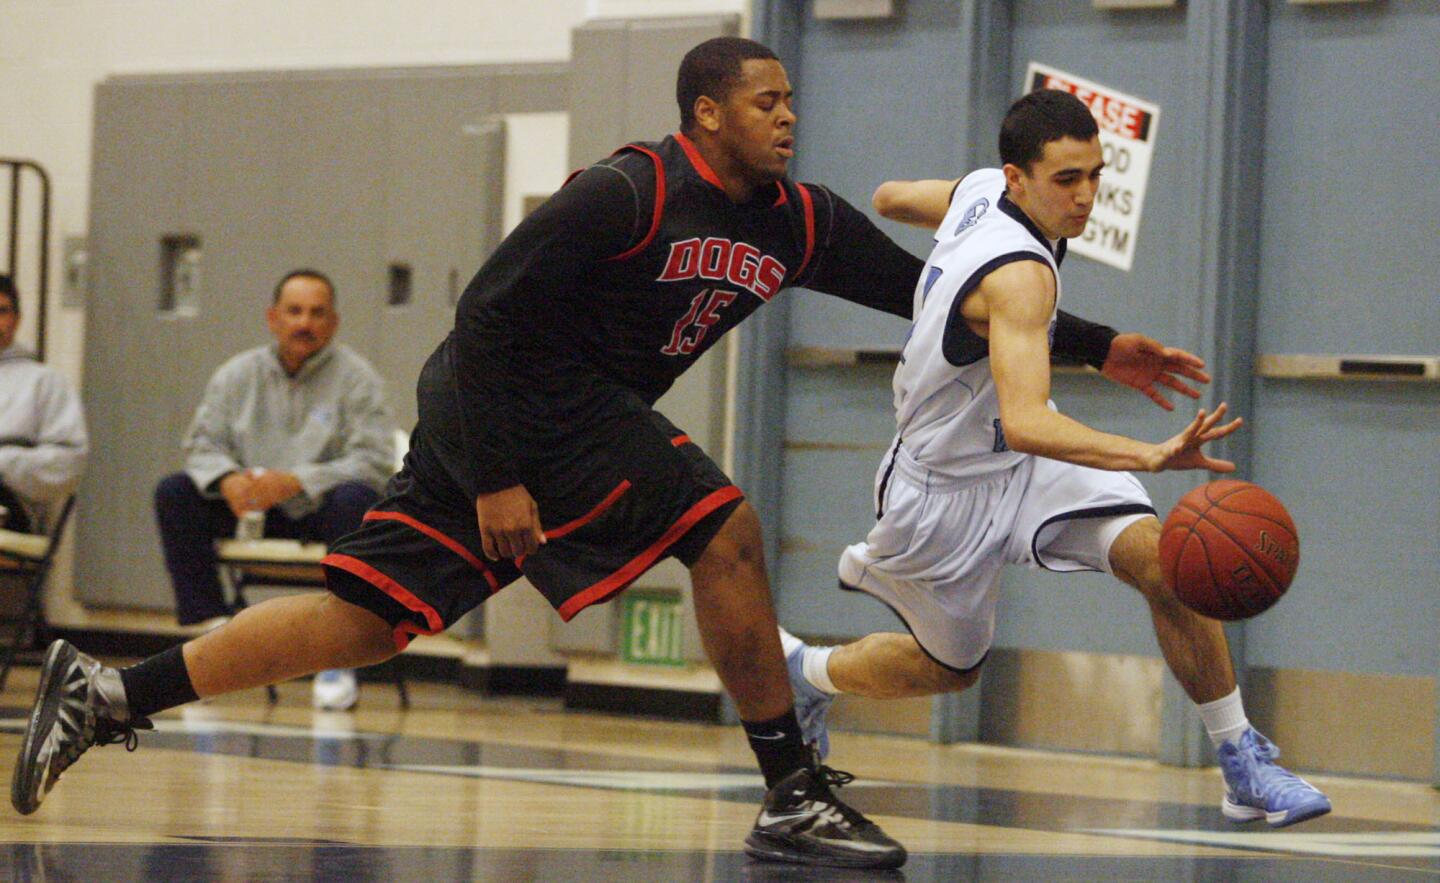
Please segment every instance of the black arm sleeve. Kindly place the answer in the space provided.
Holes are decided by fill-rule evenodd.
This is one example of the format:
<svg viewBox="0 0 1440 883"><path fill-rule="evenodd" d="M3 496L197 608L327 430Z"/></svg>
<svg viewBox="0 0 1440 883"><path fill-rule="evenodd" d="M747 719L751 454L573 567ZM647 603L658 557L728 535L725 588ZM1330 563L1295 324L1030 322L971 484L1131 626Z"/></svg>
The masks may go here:
<svg viewBox="0 0 1440 883"><path fill-rule="evenodd" d="M1099 370L1106 360L1111 344L1118 333L1115 329L1088 321L1059 309L1057 314L1052 353L1063 358L1089 365Z"/></svg>
<svg viewBox="0 0 1440 883"><path fill-rule="evenodd" d="M805 184L815 196L816 245L811 264L802 277L793 283L907 319L912 318L914 293L924 262L901 247L880 230L860 211L823 187Z"/></svg>
<svg viewBox="0 0 1440 883"><path fill-rule="evenodd" d="M641 219L648 225L654 190L653 163L645 156L624 155L585 170L525 219L498 247L467 287L458 304L452 342L460 421L477 493L498 491L519 483L513 471L514 434L511 425L517 391L528 371L517 352L516 341L530 329L565 318L564 302L584 289L585 281L599 262L618 254L642 237Z"/></svg>

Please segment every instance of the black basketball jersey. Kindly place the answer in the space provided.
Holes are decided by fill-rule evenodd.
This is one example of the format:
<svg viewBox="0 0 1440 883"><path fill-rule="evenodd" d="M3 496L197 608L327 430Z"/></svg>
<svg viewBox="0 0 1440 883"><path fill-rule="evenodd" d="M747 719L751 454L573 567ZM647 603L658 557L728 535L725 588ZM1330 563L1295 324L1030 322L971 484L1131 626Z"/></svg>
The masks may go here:
<svg viewBox="0 0 1440 883"><path fill-rule="evenodd" d="M717 176L686 136L675 134L659 142L632 144L577 175L510 234L472 280L458 306L456 326L446 343L467 450L476 460L479 489L497 490L517 483L510 465L520 447L559 423L582 429L620 391L652 405L691 364L739 322L791 286L804 286L909 319L914 286L923 263L887 238L861 212L823 187L783 180L761 188L747 204L732 203Z"/></svg>

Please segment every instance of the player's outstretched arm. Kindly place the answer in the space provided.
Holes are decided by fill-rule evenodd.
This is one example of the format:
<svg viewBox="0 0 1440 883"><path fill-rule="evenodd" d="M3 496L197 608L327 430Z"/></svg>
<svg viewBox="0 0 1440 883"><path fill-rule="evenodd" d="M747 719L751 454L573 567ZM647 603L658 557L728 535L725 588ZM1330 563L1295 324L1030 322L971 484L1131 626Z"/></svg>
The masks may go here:
<svg viewBox="0 0 1440 883"><path fill-rule="evenodd" d="M895 180L882 183L872 196L872 205L883 217L933 230L940 225L948 211L950 200L959 179L933 180L910 181Z"/></svg>
<svg viewBox="0 0 1440 883"><path fill-rule="evenodd" d="M1227 471L1234 465L1206 457L1198 448L1239 428L1239 420L1221 427L1217 421L1224 413L1224 405L1211 415L1202 414L1183 433L1160 445L1095 430L1048 407L1050 376L1048 332L1055 291L1054 278L1048 266L1031 260L1004 265L985 278L965 313L973 320L987 322L991 368L997 389L1001 423L1009 449L1107 470L1126 471L1203 468Z"/></svg>

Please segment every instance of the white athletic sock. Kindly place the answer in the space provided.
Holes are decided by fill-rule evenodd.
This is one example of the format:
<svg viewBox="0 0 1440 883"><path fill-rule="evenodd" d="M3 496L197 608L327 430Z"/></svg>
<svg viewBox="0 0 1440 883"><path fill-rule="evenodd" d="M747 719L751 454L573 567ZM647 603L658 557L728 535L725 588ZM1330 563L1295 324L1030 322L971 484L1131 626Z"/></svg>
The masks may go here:
<svg viewBox="0 0 1440 883"><path fill-rule="evenodd" d="M828 671L828 660L835 647L807 647L802 657L802 672L807 681L813 686L826 693L833 695L840 692L831 681Z"/></svg>
<svg viewBox="0 0 1440 883"><path fill-rule="evenodd" d="M1238 686L1233 692L1217 700L1202 704L1196 704L1214 747L1218 748L1226 741L1235 742L1250 726L1243 707L1240 691Z"/></svg>

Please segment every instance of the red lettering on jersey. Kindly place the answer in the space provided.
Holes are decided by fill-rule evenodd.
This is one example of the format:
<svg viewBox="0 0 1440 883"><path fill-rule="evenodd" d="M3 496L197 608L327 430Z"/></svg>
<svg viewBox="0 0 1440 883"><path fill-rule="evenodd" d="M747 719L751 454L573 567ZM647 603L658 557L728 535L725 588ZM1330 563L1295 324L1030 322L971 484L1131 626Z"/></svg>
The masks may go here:
<svg viewBox="0 0 1440 883"><path fill-rule="evenodd" d="M711 293L708 288L700 292L693 298L688 311L674 326L670 342L660 351L666 355L674 355L687 354L693 351L695 344L685 337L685 332L695 320L705 300Z"/></svg>
<svg viewBox="0 0 1440 883"><path fill-rule="evenodd" d="M721 238L706 238L701 248L700 263L698 273L700 278L710 280L724 280L732 246L731 241Z"/></svg>
<svg viewBox="0 0 1440 883"><path fill-rule="evenodd" d="M665 268L657 281L676 281L692 278L696 275L696 266L701 244L698 238L672 243Z"/></svg>
<svg viewBox="0 0 1440 883"><path fill-rule="evenodd" d="M731 255L728 270L728 279L734 284L746 289L753 289L758 272L760 261L760 254L757 248L742 242L734 245Z"/></svg>
<svg viewBox="0 0 1440 883"><path fill-rule="evenodd" d="M756 295L767 302L782 288L786 275L786 268L778 259L761 253L758 248L744 242L736 243L720 237L710 237L702 241L696 237L671 244L665 267L657 282L675 282L697 278L716 281L725 280Z"/></svg>
<svg viewBox="0 0 1440 883"><path fill-rule="evenodd" d="M675 324L669 344L660 351L666 355L692 355L705 338L710 328L721 320L719 311L733 302L739 296L737 292L715 289L704 289L694 298L686 315Z"/></svg>
<svg viewBox="0 0 1440 883"><path fill-rule="evenodd" d="M720 321L719 310L733 302L737 296L737 292L716 289L706 307L702 310L696 321L699 330L691 342L690 351L692 352L704 339L710 327Z"/></svg>
<svg viewBox="0 0 1440 883"><path fill-rule="evenodd" d="M783 285L785 277L785 266L775 259L767 254L760 263L754 284L747 287L763 300L767 302L778 292Z"/></svg>

